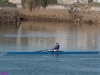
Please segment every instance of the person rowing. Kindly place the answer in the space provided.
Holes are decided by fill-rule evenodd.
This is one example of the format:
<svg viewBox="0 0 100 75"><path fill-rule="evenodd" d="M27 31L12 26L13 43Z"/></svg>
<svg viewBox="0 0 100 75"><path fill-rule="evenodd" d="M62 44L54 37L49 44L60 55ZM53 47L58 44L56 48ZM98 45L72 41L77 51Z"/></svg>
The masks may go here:
<svg viewBox="0 0 100 75"><path fill-rule="evenodd" d="M56 52L54 51L59 51L60 46L59 43L56 43L55 47L51 50L53 51Z"/></svg>
<svg viewBox="0 0 100 75"><path fill-rule="evenodd" d="M44 51L53 52L58 52L60 47L59 43L56 43L55 47L52 48L52 49L40 50L37 52L46 52Z"/></svg>

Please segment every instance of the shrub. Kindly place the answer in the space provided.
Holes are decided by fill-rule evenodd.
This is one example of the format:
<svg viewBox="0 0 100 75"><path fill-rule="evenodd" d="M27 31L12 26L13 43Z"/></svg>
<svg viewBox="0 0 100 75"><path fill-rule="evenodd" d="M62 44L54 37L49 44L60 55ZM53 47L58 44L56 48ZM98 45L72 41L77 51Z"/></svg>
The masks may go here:
<svg viewBox="0 0 100 75"><path fill-rule="evenodd" d="M27 0L26 3L27 7L31 12L32 10L32 2L33 4L32 0Z"/></svg>
<svg viewBox="0 0 100 75"><path fill-rule="evenodd" d="M10 1L6 0L0 0L0 4L4 4Z"/></svg>
<svg viewBox="0 0 100 75"><path fill-rule="evenodd" d="M42 7L46 8L46 7L48 4L48 0L41 0Z"/></svg>
<svg viewBox="0 0 100 75"><path fill-rule="evenodd" d="M88 0L88 2L93 2L93 0Z"/></svg>

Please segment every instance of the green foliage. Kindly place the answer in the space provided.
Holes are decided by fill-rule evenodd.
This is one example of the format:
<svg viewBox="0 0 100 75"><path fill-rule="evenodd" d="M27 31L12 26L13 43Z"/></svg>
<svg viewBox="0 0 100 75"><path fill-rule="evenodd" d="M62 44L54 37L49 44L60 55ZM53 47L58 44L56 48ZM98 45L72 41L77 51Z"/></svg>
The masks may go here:
<svg viewBox="0 0 100 75"><path fill-rule="evenodd" d="M93 0L88 0L88 2L93 2Z"/></svg>
<svg viewBox="0 0 100 75"><path fill-rule="evenodd" d="M57 0L48 0L48 4L57 4Z"/></svg>
<svg viewBox="0 0 100 75"><path fill-rule="evenodd" d="M32 0L27 0L26 3L27 6L30 11L32 11Z"/></svg>
<svg viewBox="0 0 100 75"><path fill-rule="evenodd" d="M6 0L0 0L0 4L4 4L10 1Z"/></svg>
<svg viewBox="0 0 100 75"><path fill-rule="evenodd" d="M42 7L46 8L46 7L48 4L48 0L41 0Z"/></svg>
<svg viewBox="0 0 100 75"><path fill-rule="evenodd" d="M49 4L57 4L57 0L31 0L31 2L30 4L30 0L21 0L22 6L24 8L28 8L26 7L30 8L32 6L34 8L40 7L41 6L45 8L47 8L45 7Z"/></svg>
<svg viewBox="0 0 100 75"><path fill-rule="evenodd" d="M3 4L4 3L10 2L7 0L3 0Z"/></svg>

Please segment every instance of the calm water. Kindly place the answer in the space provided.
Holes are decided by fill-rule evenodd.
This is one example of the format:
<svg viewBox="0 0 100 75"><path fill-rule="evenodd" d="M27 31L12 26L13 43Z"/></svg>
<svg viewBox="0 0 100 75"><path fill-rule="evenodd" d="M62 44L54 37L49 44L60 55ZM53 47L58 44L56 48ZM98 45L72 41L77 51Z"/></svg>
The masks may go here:
<svg viewBox="0 0 100 75"><path fill-rule="evenodd" d="M51 49L55 44L57 42L61 45L60 50L67 51L99 51L100 49L100 26L98 25L72 25L64 23L45 23L29 22L25 22L20 25L21 26L16 27L14 26L10 26L4 25L0 26L0 75L2 71L3 72L7 72L8 74L9 75L100 75L100 54L96 55L55 55L7 55L6 52L11 51L36 51L40 50Z"/></svg>
<svg viewBox="0 0 100 75"><path fill-rule="evenodd" d="M9 74L10 75L100 75L100 55L58 55L60 56L54 55L0 55L0 71L3 72L8 72Z"/></svg>

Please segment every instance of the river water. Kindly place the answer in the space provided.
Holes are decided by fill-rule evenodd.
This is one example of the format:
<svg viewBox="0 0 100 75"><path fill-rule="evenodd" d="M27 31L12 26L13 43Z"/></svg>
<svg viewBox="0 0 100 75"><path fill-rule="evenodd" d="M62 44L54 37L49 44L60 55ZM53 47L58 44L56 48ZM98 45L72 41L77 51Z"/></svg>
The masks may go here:
<svg viewBox="0 0 100 75"><path fill-rule="evenodd" d="M1 25L0 28L0 75L4 72L4 73L8 73L5 75L100 75L100 56L99 54L89 55L88 54L84 55L79 54L79 55L37 55L10 55L6 54L6 52L13 51L21 51L19 52L26 51L24 52L43 50L47 49L51 49L57 42L60 44L60 50L67 51L99 51L100 49L100 26L98 25L74 25L63 23L58 23L34 22L24 22L19 26L15 26Z"/></svg>

